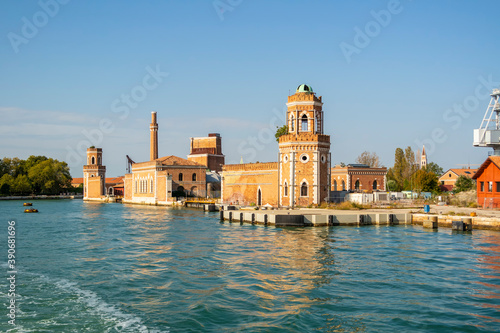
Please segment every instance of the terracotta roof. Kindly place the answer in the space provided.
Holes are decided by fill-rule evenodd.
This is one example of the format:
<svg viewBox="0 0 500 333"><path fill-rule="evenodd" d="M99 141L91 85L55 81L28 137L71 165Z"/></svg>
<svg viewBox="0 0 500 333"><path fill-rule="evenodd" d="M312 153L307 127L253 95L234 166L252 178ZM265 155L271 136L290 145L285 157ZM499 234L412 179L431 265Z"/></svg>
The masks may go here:
<svg viewBox="0 0 500 333"><path fill-rule="evenodd" d="M74 185L76 185L83 184L84 180L84 178L72 178L71 184Z"/></svg>
<svg viewBox="0 0 500 333"><path fill-rule="evenodd" d="M105 180L106 184L119 184L124 182L124 176L121 176L119 177L106 178Z"/></svg>
<svg viewBox="0 0 500 333"><path fill-rule="evenodd" d="M477 179L492 162L496 165L496 167L500 169L500 156L489 156L483 163L477 171L473 178L473 179Z"/></svg>
<svg viewBox="0 0 500 333"><path fill-rule="evenodd" d="M449 172L450 171L454 173L459 176L463 175L464 176L471 178L472 178L477 171L477 169L450 169L443 174L443 175ZM442 175L441 177L443 177Z"/></svg>
<svg viewBox="0 0 500 333"><path fill-rule="evenodd" d="M170 166L203 166L203 165L192 161L175 156L171 155L171 156L162 157L157 159L157 161L160 161L163 165Z"/></svg>

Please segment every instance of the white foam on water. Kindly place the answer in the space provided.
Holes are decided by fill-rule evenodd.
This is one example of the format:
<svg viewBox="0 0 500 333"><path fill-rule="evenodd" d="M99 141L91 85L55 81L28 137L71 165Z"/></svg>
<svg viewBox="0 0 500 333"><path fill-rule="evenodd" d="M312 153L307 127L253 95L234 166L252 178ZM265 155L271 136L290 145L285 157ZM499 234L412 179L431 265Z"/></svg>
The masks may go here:
<svg viewBox="0 0 500 333"><path fill-rule="evenodd" d="M106 332L116 332L153 333L166 333L170 332L169 330L165 331L151 329L144 325L140 317L129 314L123 312L115 306L107 303L93 291L82 289L77 283L69 281L65 279L57 279L49 278L43 275L34 274L48 284L52 284L62 291L68 293L73 294L77 297L76 301L85 306L89 312L101 318L109 327ZM21 332L29 332L27 331L18 331Z"/></svg>

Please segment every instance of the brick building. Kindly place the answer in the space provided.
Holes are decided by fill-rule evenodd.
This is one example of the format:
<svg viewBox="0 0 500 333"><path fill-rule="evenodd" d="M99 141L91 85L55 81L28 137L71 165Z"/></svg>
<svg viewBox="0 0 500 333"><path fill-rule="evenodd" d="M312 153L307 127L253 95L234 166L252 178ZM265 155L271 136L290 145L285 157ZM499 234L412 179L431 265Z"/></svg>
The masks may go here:
<svg viewBox="0 0 500 333"><path fill-rule="evenodd" d="M386 191L386 179L387 169L386 167L376 168L372 168L367 165L361 164L350 164L344 167L338 166L331 168L331 191L351 191L362 192L366 191L370 192L375 191Z"/></svg>
<svg viewBox="0 0 500 333"><path fill-rule="evenodd" d="M330 136L323 134L323 125L322 96L317 97L310 86L302 84L297 89L294 95L288 96L287 111L287 120L288 132L279 138L279 153L278 162L227 165L223 166L222 181L222 198L224 203L255 204L259 205L288 206L319 204L327 199L329 195L330 165Z"/></svg>
<svg viewBox="0 0 500 333"><path fill-rule="evenodd" d="M157 116L156 112L152 112L152 121L150 125L150 161L131 164L131 173L125 174L124 191L123 203L134 203L156 205L169 205L174 199L174 194L181 196L188 195L206 197L206 166L186 159L174 156L169 156L158 158L158 129Z"/></svg>
<svg viewBox="0 0 500 333"><path fill-rule="evenodd" d="M220 134L216 133L210 133L207 137L203 137L191 138L190 147L190 153L188 156L188 160L204 165L211 171L220 172L222 171L222 167L225 163L225 157L222 153L222 144Z"/></svg>
<svg viewBox="0 0 500 333"><path fill-rule="evenodd" d="M478 169L472 169L469 168L465 169L450 169L446 171L443 175L439 177L439 181L440 189L443 191L449 191L453 190L453 188L457 180L460 176L465 176L471 178L475 175Z"/></svg>
<svg viewBox="0 0 500 333"><path fill-rule="evenodd" d="M175 200L174 195L182 196L189 195L205 198L207 186L206 172L207 166L199 163L175 156L158 157L158 126L156 112L152 112L152 121L150 125L150 160L144 162L131 164L131 172L122 177L105 178L105 168L102 164L102 148L88 148L87 153L87 163L84 167L84 200L99 200L103 201L110 196L123 196L123 203L132 203L158 205L169 205Z"/></svg>
<svg viewBox="0 0 500 333"><path fill-rule="evenodd" d="M490 156L479 168L472 178L476 180L477 192L477 203L484 208L500 208L500 156Z"/></svg>

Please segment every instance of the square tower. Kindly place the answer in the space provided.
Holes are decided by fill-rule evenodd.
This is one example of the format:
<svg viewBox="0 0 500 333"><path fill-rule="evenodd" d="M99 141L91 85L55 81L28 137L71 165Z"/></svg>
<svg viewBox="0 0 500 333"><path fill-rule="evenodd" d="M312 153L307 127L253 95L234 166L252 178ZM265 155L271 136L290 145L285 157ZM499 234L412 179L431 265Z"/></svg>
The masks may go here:
<svg viewBox="0 0 500 333"><path fill-rule="evenodd" d="M288 133L279 137L279 197L281 206L306 206L312 204L319 204L327 199L329 195L330 171L330 135L323 135L323 125L322 96L317 97L310 86L303 84L298 87L294 95L288 96L287 111L287 118Z"/></svg>
<svg viewBox="0 0 500 333"><path fill-rule="evenodd" d="M91 147L87 149L87 165L83 165L84 185L84 199L100 198L105 195L106 191L105 186L105 175L106 167L102 163L102 148Z"/></svg>

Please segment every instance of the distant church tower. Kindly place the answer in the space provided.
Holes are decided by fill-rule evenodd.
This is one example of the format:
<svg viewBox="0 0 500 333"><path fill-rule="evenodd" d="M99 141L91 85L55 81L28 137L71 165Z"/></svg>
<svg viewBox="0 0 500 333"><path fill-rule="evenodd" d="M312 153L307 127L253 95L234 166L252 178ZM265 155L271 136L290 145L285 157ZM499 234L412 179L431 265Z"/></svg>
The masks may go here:
<svg viewBox="0 0 500 333"><path fill-rule="evenodd" d="M102 163L102 148L91 148L93 147L87 149L87 165L83 165L84 185L84 199L100 198L106 194L105 183L105 175L106 167Z"/></svg>
<svg viewBox="0 0 500 333"><path fill-rule="evenodd" d="M311 204L319 204L327 198L329 193L330 173L330 135L323 135L323 125L322 96L317 97L310 86L303 84L297 88L295 95L288 96L287 111L287 119L288 133L279 137L279 201L281 206L294 206L298 205L305 206Z"/></svg>
<svg viewBox="0 0 500 333"><path fill-rule="evenodd" d="M158 159L158 130L157 117L157 113L155 112L151 112L152 120L150 126L150 161Z"/></svg>
<svg viewBox="0 0 500 333"><path fill-rule="evenodd" d="M422 151L420 161L420 168L423 169L427 167L427 158L425 150L425 146L424 144Z"/></svg>

